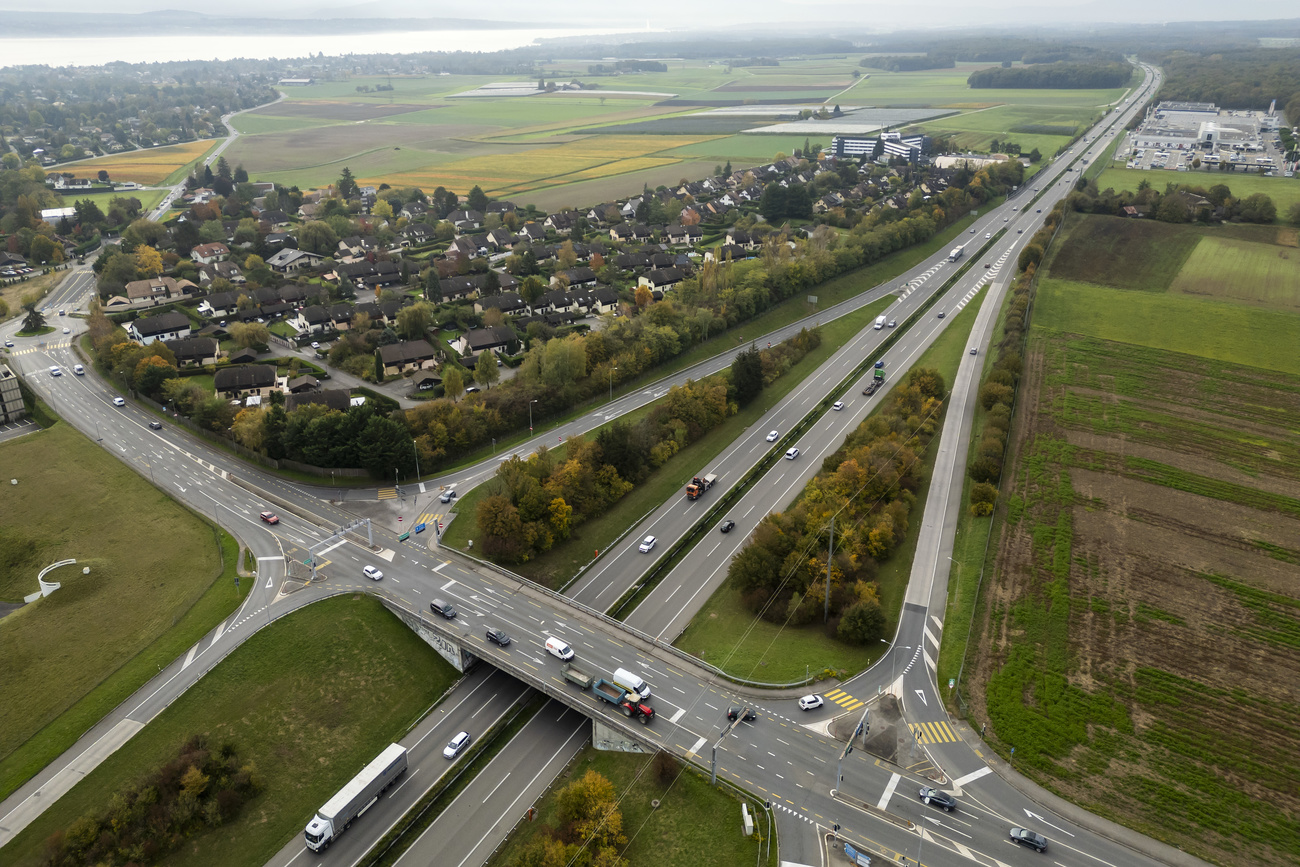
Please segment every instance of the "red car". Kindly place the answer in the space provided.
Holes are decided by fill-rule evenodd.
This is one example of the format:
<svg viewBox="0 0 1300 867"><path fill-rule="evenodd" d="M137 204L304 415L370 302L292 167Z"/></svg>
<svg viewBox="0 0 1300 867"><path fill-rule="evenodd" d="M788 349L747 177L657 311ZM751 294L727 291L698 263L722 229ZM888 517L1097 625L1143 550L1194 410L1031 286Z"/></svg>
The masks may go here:
<svg viewBox="0 0 1300 867"><path fill-rule="evenodd" d="M280 519L273 512L261 512L260 515L261 520L269 524L278 524Z"/></svg>

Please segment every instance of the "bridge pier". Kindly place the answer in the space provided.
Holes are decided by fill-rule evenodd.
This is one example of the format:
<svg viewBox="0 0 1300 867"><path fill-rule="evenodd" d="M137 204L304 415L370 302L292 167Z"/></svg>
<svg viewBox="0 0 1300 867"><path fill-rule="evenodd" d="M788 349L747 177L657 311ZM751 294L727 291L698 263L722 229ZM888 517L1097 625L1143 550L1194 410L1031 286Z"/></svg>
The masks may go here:
<svg viewBox="0 0 1300 867"><path fill-rule="evenodd" d="M478 657L463 648L454 641L434 631L420 616L409 611L381 596L377 596L383 605L401 620L457 670L463 673L469 671L479 661Z"/></svg>
<svg viewBox="0 0 1300 867"><path fill-rule="evenodd" d="M641 743L606 725L600 719L593 719L592 738L593 745L597 750L633 753L646 753L649 751Z"/></svg>

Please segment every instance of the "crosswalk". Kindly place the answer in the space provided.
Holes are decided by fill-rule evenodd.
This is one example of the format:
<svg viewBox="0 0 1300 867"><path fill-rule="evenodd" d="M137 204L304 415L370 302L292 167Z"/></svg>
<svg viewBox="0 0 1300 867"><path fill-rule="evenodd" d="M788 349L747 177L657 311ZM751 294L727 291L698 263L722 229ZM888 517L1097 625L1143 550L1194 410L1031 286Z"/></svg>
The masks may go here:
<svg viewBox="0 0 1300 867"><path fill-rule="evenodd" d="M385 488L379 488L377 492L377 499L381 500L398 498L396 487L387 487Z"/></svg>
<svg viewBox="0 0 1300 867"><path fill-rule="evenodd" d="M912 732L917 741L922 744L961 742L960 738L952 729L946 721L937 721L933 722L924 722L909 724Z"/></svg>
<svg viewBox="0 0 1300 867"><path fill-rule="evenodd" d="M840 689L835 689L825 694L824 698L842 707L846 710L852 711L862 706L865 702L857 699L853 696Z"/></svg>
<svg viewBox="0 0 1300 867"><path fill-rule="evenodd" d="M36 353L44 353L54 349L66 347L71 345L71 340L67 339L61 339L42 342L41 344L24 348L9 348L8 353L12 356L18 356Z"/></svg>

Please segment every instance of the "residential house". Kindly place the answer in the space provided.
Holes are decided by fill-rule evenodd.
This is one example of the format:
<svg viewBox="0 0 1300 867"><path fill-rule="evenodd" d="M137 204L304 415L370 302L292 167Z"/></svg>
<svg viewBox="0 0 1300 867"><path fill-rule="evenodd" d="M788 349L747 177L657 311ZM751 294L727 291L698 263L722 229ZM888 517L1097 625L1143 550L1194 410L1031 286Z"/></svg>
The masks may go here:
<svg viewBox="0 0 1300 867"><path fill-rule="evenodd" d="M229 399L237 398L247 395L266 397L273 392L281 390L275 366L260 364L228 367L219 369L213 374L214 389L219 396Z"/></svg>
<svg viewBox="0 0 1300 867"><path fill-rule="evenodd" d="M569 211L565 211L549 215L544 222L544 226L559 233L568 233L572 231L577 222L578 216L575 212Z"/></svg>
<svg viewBox="0 0 1300 867"><path fill-rule="evenodd" d="M488 247L494 252L502 252L512 247L514 243L514 237L509 230L503 227L497 227L486 234Z"/></svg>
<svg viewBox="0 0 1300 867"><path fill-rule="evenodd" d="M450 344L462 357L471 356L476 356L484 351L494 351L502 349L507 349L518 342L518 337L512 328L503 325L470 330L466 332Z"/></svg>
<svg viewBox="0 0 1300 867"><path fill-rule="evenodd" d="M507 213L511 213L516 211L516 206L512 201L493 201L489 203L485 213L489 215L494 214L503 215Z"/></svg>
<svg viewBox="0 0 1300 867"><path fill-rule="evenodd" d="M302 309L291 323L298 329L299 333L311 335L319 334L333 327L333 322L329 313L322 307L318 305L311 305Z"/></svg>
<svg viewBox="0 0 1300 867"><path fill-rule="evenodd" d="M359 258L378 251L379 247L378 243L373 237L349 236L338 241L338 248L341 258Z"/></svg>
<svg viewBox="0 0 1300 867"><path fill-rule="evenodd" d="M581 291L573 295L574 305L577 312L587 315L599 315L616 311L619 302L618 293L610 287L601 287Z"/></svg>
<svg viewBox="0 0 1300 867"><path fill-rule="evenodd" d="M211 337L191 337L183 339L165 341L164 345L174 354L178 366L182 367L214 365L218 362L221 353L218 340Z"/></svg>
<svg viewBox="0 0 1300 867"><path fill-rule="evenodd" d="M563 283L570 288L579 288L596 285L598 281L597 276L591 268L584 266L563 270L552 276L550 285L555 286Z"/></svg>
<svg viewBox="0 0 1300 867"><path fill-rule="evenodd" d="M202 265L209 265L224 260L229 257L230 251L226 244L218 242L197 245L191 251L191 259L196 263Z"/></svg>
<svg viewBox="0 0 1300 867"><path fill-rule="evenodd" d="M288 214L281 210L264 210L259 212L258 217L260 222L267 224L269 231L281 231L287 228L292 224Z"/></svg>
<svg viewBox="0 0 1300 867"><path fill-rule="evenodd" d="M127 298L133 303L148 301L157 304L169 299L190 298L198 288L190 280L177 280L171 277L157 277L147 280L132 281L126 285Z"/></svg>
<svg viewBox="0 0 1300 867"><path fill-rule="evenodd" d="M308 375L303 375L289 380L286 384L286 391L290 394L299 394L315 390L319 387L319 382L315 377Z"/></svg>
<svg viewBox="0 0 1300 867"><path fill-rule="evenodd" d="M148 345L158 340L166 341L190 337L191 331L191 323L188 317L181 313L172 311L152 317L137 319L127 324L126 331L132 339L144 345Z"/></svg>
<svg viewBox="0 0 1300 867"><path fill-rule="evenodd" d="M200 315L211 318L228 316L238 308L238 300L240 293L232 291L212 294L203 299L197 307L197 311Z"/></svg>
<svg viewBox="0 0 1300 867"><path fill-rule="evenodd" d="M504 314L513 314L526 310L527 306L517 294L511 293L501 293L503 294L477 298L474 302L474 309L476 313L482 313L490 309L498 309Z"/></svg>
<svg viewBox="0 0 1300 867"><path fill-rule="evenodd" d="M436 351L427 340L413 340L378 347L378 351L384 377L401 374L409 370L432 369L436 364Z"/></svg>
<svg viewBox="0 0 1300 867"><path fill-rule="evenodd" d="M418 222L412 222L401 230L402 241L400 242L402 247L417 246L432 243L435 239L434 229L426 223Z"/></svg>
<svg viewBox="0 0 1300 867"><path fill-rule="evenodd" d="M483 213L476 210L456 210L449 213L446 219L454 225L458 232L471 231L482 227L484 218Z"/></svg>
<svg viewBox="0 0 1300 867"><path fill-rule="evenodd" d="M429 211L428 207L424 203L418 202L410 202L403 206L399 214L400 217L404 217L409 221L413 221L425 216Z"/></svg>
<svg viewBox="0 0 1300 867"><path fill-rule="evenodd" d="M331 305L328 312L331 327L338 331L350 330L353 317L359 312L364 312L349 304L340 302Z"/></svg>
<svg viewBox="0 0 1300 867"><path fill-rule="evenodd" d="M446 253L448 257L462 256L469 259L487 255L486 247L482 247L469 236L461 236L451 242Z"/></svg>
<svg viewBox="0 0 1300 867"><path fill-rule="evenodd" d="M681 282L686 276L681 268L674 267L662 269L655 269L638 278L638 285L648 286L650 289L667 290Z"/></svg>
<svg viewBox="0 0 1300 867"><path fill-rule="evenodd" d="M546 230L544 225L534 222L529 222L522 225L516 234L516 242L532 243L545 240L546 234Z"/></svg>
<svg viewBox="0 0 1300 867"><path fill-rule="evenodd" d="M323 257L318 254L307 251L292 249L282 249L266 260L266 264L275 272L284 274L295 273L316 268L322 263Z"/></svg>

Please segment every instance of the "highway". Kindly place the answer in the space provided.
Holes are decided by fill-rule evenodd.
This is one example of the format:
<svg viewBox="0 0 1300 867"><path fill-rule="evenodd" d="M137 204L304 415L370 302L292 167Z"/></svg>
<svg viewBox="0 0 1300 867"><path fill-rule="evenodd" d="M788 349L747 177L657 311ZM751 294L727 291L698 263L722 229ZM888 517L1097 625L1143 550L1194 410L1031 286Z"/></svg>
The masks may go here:
<svg viewBox="0 0 1300 867"><path fill-rule="evenodd" d="M259 582L240 612L140 692L176 694L259 624L326 594L367 587L412 612L424 612L433 593L449 596L463 612L453 624L430 623L431 628L449 628L477 654L594 717L610 713L558 679L558 665L540 648L547 634L561 635L578 649L581 663L606 672L616 666L636 667L654 687L659 719L642 733L674 752L707 760L709 744L721 730L726 705L736 700L737 690L670 649L623 630L598 615L527 587L497 570L412 546L397 546L391 534L381 533L378 552L350 543L332 551L320 585L288 595L276 593L283 552L293 554L321 540L350 517L293 486L265 477L177 431L150 432L143 423L149 416L131 406L113 408L108 389L92 377L48 377L39 371L53 363L72 364L67 345L25 349L14 359L56 411L154 479L156 484L237 532L259 558ZM924 817L922 834L859 812L832 797L835 761L843 745L803 723L818 721L820 714L797 716L773 701L753 724L743 724L723 741L719 751L719 773L775 802L785 859L819 863L813 831L839 821L848 837L883 852L906 853L924 840L930 863L1019 863L1020 856L1005 839L1006 826L1021 821L1025 803L1044 810L1014 790L1000 791L997 775L966 772L959 814ZM845 760L845 778L837 790L908 816L917 779L868 758L859 750ZM1043 816L1058 864L1160 864L1056 816ZM0 825L13 829L34 786L49 785L92 745L106 746L101 737L78 745L0 807ZM810 475L847 420L819 426L799 444L806 454L792 464ZM483 840L508 812L472 811L476 828L462 827L460 833ZM274 531L255 519L268 501L258 490L290 506ZM481 635L487 625L503 627L517 639L508 649L488 645ZM373 819L350 830L360 847L384 823L378 805ZM942 616L941 584L937 568L923 600ZM795 488L792 477L788 488L768 485L768 509L781 507ZM381 565L386 577L377 585L364 584L362 565ZM937 696L928 666L914 666L902 678L923 676L928 694ZM120 719L143 724L151 706L132 706ZM966 414L958 402L963 379L958 375L948 421ZM911 591L899 641L917 618ZM893 370L904 367L910 350L900 340ZM949 443L946 425L942 448L965 454L965 443ZM428 767L412 759L412 781ZM1009 272L990 285L1004 292ZM804 401L825 398L801 387ZM961 303L958 286L944 303ZM1029 238L1008 233L999 243ZM997 303L989 303L980 314L991 316ZM101 725L113 726L121 708ZM986 341L988 321L976 331ZM432 769L416 787L427 788ZM951 468L960 489L956 458ZM921 615L919 635L928 626ZM865 401L853 414L865 413Z"/></svg>

